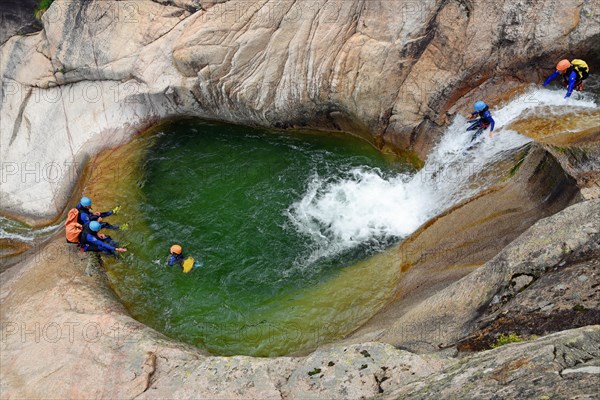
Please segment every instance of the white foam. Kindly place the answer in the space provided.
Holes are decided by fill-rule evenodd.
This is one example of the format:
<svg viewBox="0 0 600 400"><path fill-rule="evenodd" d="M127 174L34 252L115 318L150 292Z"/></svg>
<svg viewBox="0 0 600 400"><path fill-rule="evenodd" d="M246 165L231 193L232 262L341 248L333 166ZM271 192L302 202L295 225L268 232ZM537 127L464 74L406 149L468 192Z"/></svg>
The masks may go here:
<svg viewBox="0 0 600 400"><path fill-rule="evenodd" d="M533 87L502 107L490 110L496 122L495 136L489 139L487 130L480 136L474 149L466 150L471 144L472 132L466 132L467 122L465 117L457 115L429 157L423 169L411 176L400 174L385 177L380 170L368 167L356 168L346 172L344 177L336 180L316 175L311 178L304 196L287 210L290 221L299 232L310 237L318 249L307 259L309 263L323 257L329 257L361 245L373 243L382 243L391 238L399 238L407 236L429 219L485 188L489 181L480 178L485 169L506 154L524 146L531 139L503 127L518 119L526 111L555 112L567 106L569 110L576 108L596 108L595 102L590 98L563 100L564 91L554 91L537 87Z"/></svg>
<svg viewBox="0 0 600 400"><path fill-rule="evenodd" d="M57 230L60 226L60 224L49 226L35 230L4 217L0 217L0 239L7 239L27 242L31 242L40 237Z"/></svg>

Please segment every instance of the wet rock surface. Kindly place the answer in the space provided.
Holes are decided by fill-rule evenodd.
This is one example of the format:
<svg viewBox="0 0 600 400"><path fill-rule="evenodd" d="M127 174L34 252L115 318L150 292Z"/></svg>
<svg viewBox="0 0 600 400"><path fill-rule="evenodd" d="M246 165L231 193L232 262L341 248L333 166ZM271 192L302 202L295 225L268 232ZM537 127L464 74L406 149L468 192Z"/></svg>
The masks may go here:
<svg viewBox="0 0 600 400"><path fill-rule="evenodd" d="M23 253L31 248L31 245L25 242L13 239L7 238L0 238L0 257L4 259L13 256L17 256Z"/></svg>
<svg viewBox="0 0 600 400"><path fill-rule="evenodd" d="M564 171L574 178L581 189L581 194L584 199L600 198L600 127L598 123L600 116L600 110L592 109L581 115L577 116L573 114L556 117L542 117L532 115L524 121L516 123L510 126L518 131L531 137L543 146L561 165Z"/></svg>

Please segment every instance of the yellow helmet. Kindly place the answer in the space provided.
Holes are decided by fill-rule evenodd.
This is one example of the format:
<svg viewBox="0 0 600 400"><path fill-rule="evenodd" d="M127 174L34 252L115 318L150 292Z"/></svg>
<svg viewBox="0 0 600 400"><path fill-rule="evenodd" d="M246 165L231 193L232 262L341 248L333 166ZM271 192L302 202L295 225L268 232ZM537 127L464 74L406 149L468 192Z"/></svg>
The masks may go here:
<svg viewBox="0 0 600 400"><path fill-rule="evenodd" d="M181 254L182 252L182 247L180 245L176 244L174 245L172 245L170 249L170 252L176 254Z"/></svg>

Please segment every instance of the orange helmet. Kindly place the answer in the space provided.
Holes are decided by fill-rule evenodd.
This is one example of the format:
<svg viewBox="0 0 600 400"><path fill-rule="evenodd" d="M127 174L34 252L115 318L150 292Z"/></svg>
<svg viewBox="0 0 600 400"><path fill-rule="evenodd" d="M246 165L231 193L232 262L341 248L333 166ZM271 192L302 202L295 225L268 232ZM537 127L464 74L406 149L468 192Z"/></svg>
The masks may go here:
<svg viewBox="0 0 600 400"><path fill-rule="evenodd" d="M556 69L559 71L563 72L570 68L571 66L570 60L564 59L557 64Z"/></svg>
<svg viewBox="0 0 600 400"><path fill-rule="evenodd" d="M182 253L182 247L180 245L176 244L171 246L170 251L171 253L180 254Z"/></svg>

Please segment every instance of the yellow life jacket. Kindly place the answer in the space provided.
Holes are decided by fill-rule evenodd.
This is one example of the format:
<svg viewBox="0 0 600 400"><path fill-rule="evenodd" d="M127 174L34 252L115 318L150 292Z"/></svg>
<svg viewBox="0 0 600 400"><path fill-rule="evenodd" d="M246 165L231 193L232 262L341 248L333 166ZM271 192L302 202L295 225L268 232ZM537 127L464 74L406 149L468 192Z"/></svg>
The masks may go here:
<svg viewBox="0 0 600 400"><path fill-rule="evenodd" d="M586 62L582 60L578 59L575 59L571 61L571 63L578 76L578 80L582 80L587 78L589 74L589 68Z"/></svg>
<svg viewBox="0 0 600 400"><path fill-rule="evenodd" d="M184 261L182 267L183 267L183 271L184 273L188 273L192 270L194 266L195 260L194 258L190 256Z"/></svg>

